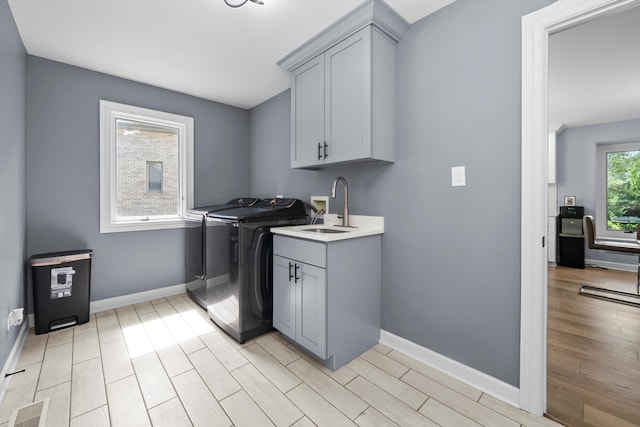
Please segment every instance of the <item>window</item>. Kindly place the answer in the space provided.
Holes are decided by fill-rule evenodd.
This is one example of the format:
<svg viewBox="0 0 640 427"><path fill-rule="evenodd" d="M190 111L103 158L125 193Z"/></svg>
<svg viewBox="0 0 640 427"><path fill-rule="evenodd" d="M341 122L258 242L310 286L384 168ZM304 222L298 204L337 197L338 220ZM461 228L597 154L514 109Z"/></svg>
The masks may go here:
<svg viewBox="0 0 640 427"><path fill-rule="evenodd" d="M635 233L640 217L640 141L609 144L599 144L596 149L597 159L597 172L596 232L598 235L614 238L635 239Z"/></svg>
<svg viewBox="0 0 640 427"><path fill-rule="evenodd" d="M185 210L192 207L193 181L193 118L104 101L100 101L101 150L100 233L182 227Z"/></svg>

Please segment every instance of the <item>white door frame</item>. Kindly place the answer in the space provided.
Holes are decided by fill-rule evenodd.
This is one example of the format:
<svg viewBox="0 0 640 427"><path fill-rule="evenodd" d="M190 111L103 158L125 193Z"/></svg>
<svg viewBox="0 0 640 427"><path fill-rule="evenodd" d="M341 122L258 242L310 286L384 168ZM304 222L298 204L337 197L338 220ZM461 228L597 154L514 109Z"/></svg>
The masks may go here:
<svg viewBox="0 0 640 427"><path fill-rule="evenodd" d="M547 236L547 212L548 126L548 39L550 34L590 20L600 15L613 13L638 4L640 0L561 0L522 18L522 115L521 236L521 323L520 356L520 408L541 416L546 410L547 257L544 241L554 236Z"/></svg>

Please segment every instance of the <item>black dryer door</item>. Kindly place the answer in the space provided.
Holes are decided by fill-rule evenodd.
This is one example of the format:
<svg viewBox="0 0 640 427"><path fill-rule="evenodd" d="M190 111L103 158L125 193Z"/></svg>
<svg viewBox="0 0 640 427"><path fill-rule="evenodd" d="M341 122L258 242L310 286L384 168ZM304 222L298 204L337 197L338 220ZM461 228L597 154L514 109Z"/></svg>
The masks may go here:
<svg viewBox="0 0 640 427"><path fill-rule="evenodd" d="M259 227L255 232L252 244L252 249L251 276L249 288L249 299L253 314L258 320L272 317L273 297L273 276L272 272L273 256L273 234L269 231L269 227Z"/></svg>

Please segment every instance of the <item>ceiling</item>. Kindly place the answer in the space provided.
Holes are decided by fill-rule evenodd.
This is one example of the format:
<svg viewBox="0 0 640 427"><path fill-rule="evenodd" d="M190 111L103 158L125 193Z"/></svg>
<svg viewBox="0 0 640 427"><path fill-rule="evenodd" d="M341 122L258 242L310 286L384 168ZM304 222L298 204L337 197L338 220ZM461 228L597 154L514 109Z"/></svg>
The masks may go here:
<svg viewBox="0 0 640 427"><path fill-rule="evenodd" d="M572 127L620 121L640 118L640 6L616 14L597 18L586 23L552 35L549 44L549 114L550 130L556 130L562 126Z"/></svg>
<svg viewBox="0 0 640 427"><path fill-rule="evenodd" d="M275 64L280 59L360 4L363 0L265 0L262 6L249 2L236 10L228 7L221 0L9 0L9 4L27 52L33 55L243 108L250 108L289 88L288 76ZM455 1L453 0L386 0L408 22L412 23Z"/></svg>
<svg viewBox="0 0 640 427"><path fill-rule="evenodd" d="M288 76L275 63L283 57L360 4L363 0L265 0L263 7L250 2L237 9L228 8L222 0L8 0L25 47L29 54L243 108L250 108L289 88ZM549 46L550 129L579 126L640 118L640 6L614 15L602 17L551 36ZM385 0L411 24L456 0Z"/></svg>

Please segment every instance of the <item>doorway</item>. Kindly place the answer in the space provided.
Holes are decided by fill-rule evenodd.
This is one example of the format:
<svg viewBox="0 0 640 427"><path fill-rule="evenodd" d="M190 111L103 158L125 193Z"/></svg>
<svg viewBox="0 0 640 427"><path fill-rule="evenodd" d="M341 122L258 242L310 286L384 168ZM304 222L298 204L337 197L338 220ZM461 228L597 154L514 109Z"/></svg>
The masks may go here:
<svg viewBox="0 0 640 427"><path fill-rule="evenodd" d="M573 426L614 425L640 425L640 387L636 373L640 368L636 348L640 348L640 335L636 330L640 322L640 310L634 307L582 296L579 291L582 285L617 289L635 293L635 274L637 257L596 251L587 251L585 270L584 242L582 238L565 237L560 254L562 266L548 269L547 296L547 385L546 414L554 420ZM640 37L640 6L617 13L611 13L549 35L548 65L549 75L549 211L550 219L548 252L554 256L552 226L566 195L574 195L574 204L584 207L584 214L595 215L597 225L604 225L604 217L617 216L603 213L595 207L606 193L599 191L603 176L597 173L596 159L602 156L603 142L638 138L638 102L640 91L636 82L640 71L640 64L636 59L637 41ZM630 193L634 186L612 186L616 198L605 198L618 203L607 203L604 207L622 215L621 209L627 210L638 196ZM614 159L620 158L619 145L610 145ZM627 167L627 163L610 160L612 166ZM620 230L621 238L636 238ZM552 141L557 141L557 152L554 160L555 147ZM558 174L553 174L555 160ZM618 168L619 175L627 173Z"/></svg>
<svg viewBox="0 0 640 427"><path fill-rule="evenodd" d="M521 329L520 362L520 407L537 415L542 415L546 409L547 392L546 388L547 298L547 240L548 191L547 184L548 160L548 43L549 35L606 14L616 13L639 4L640 0L562 0L524 17L522 23L522 169L521 236Z"/></svg>

